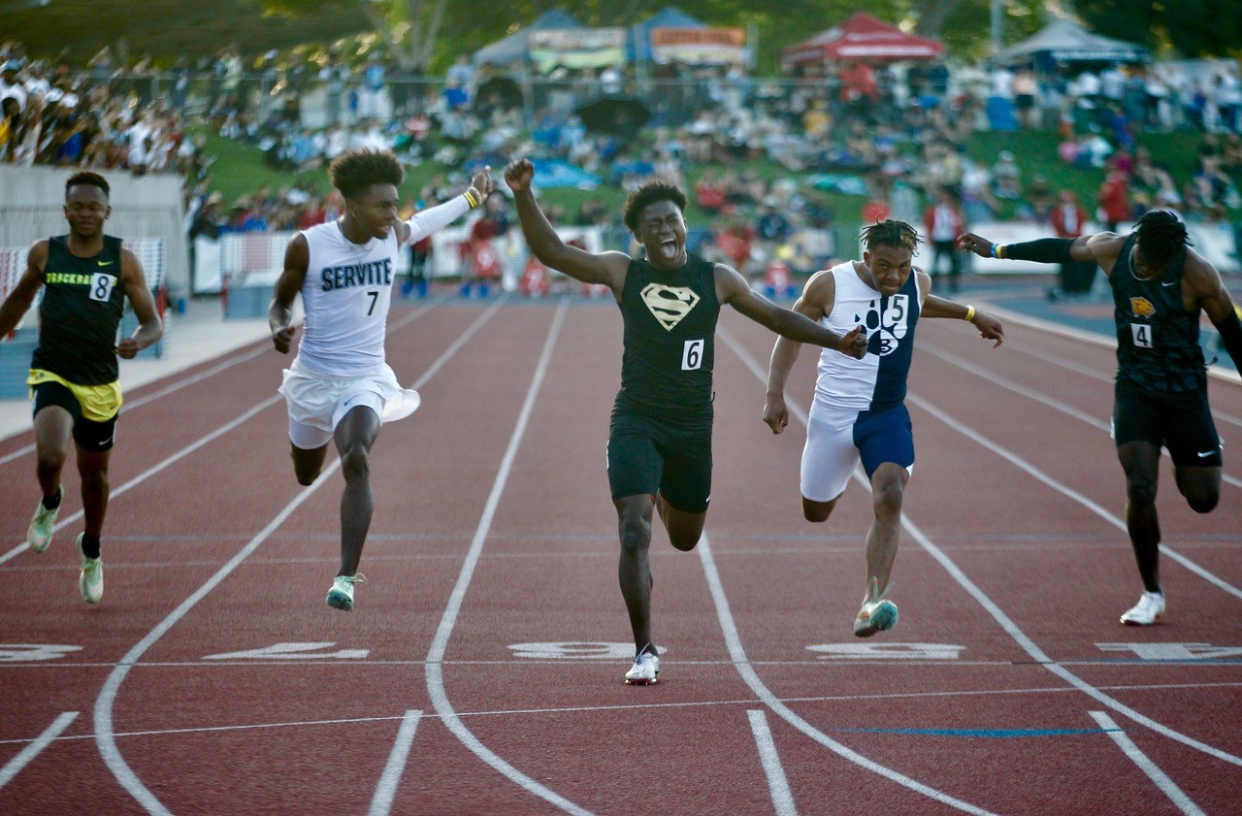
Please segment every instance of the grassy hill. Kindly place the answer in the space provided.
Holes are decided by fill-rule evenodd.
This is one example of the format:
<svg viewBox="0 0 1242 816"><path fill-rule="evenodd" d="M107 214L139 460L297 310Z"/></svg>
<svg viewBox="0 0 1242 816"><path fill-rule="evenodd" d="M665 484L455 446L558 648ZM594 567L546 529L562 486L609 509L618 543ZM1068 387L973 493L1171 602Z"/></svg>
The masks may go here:
<svg viewBox="0 0 1242 816"><path fill-rule="evenodd" d="M1052 190L1072 189L1089 208L1103 179L1101 170L1083 170L1065 165L1058 160L1056 150L1059 139L1054 132L1025 132L981 133L973 135L967 146L968 153L975 160L990 166L1003 149L1013 151L1021 167L1024 185L1038 175L1044 177ZM210 189L218 191L230 202L267 184L276 189L294 183L305 183L324 193L330 188L325 170L292 175L279 172L265 164L261 151L208 133L207 152L217 158L211 169ZM1140 142L1150 150L1156 162L1167 167L1179 184L1190 178L1202 137L1191 133L1151 133L1140 136ZM558 204L571 214L585 198L602 200L609 209L619 210L626 194L619 189L602 186L596 190L556 189L544 191L542 200L549 206ZM412 200L423 186L435 176L444 176L457 169L429 159L417 167L407 167L407 178L401 190L403 200ZM826 196L841 224L857 221L865 199L829 191ZM760 158L739 164L737 170L752 169L763 178L798 176L777 165ZM687 183L692 185L704 168L694 167L685 171ZM703 223L704 215L692 206L687 214L691 223ZM1003 202L1001 217L1012 215L1013 202ZM494 167L492 172L498 175L504 168Z"/></svg>

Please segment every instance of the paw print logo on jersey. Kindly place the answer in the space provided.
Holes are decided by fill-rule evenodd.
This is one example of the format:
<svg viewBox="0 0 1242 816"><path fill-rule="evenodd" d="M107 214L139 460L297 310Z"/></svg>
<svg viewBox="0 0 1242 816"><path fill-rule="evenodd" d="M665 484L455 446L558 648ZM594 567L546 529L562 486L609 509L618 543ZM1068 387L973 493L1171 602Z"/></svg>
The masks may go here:
<svg viewBox="0 0 1242 816"><path fill-rule="evenodd" d="M909 312L909 295L899 294L888 298L887 306L882 309L883 299L871 301L864 315L854 315L855 322L862 325L868 339L868 351L884 357L897 350L908 329L907 323Z"/></svg>
<svg viewBox="0 0 1242 816"><path fill-rule="evenodd" d="M650 283L640 291L642 300L655 318L666 330L671 330L688 315L701 298L689 287L671 287L656 283Z"/></svg>

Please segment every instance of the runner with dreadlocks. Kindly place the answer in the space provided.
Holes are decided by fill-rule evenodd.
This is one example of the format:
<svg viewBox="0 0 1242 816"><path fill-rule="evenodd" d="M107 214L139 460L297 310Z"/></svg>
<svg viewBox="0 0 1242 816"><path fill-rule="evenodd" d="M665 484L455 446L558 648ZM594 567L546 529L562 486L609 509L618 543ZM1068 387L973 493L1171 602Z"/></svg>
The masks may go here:
<svg viewBox="0 0 1242 816"><path fill-rule="evenodd" d="M1073 239L1044 239L1001 247L969 232L957 238L960 247L986 257L1053 263L1088 260L1097 263L1108 278L1113 293L1118 362L1113 417L1113 435L1127 484L1126 524L1144 588L1138 603L1119 618L1126 625L1151 625L1165 613L1166 605L1159 578L1159 526L1155 502L1161 446L1167 447L1174 465L1176 485L1194 512L1208 513L1217 505L1221 489L1223 460L1220 441L1208 405L1206 366L1199 340L1200 312L1207 312L1235 366L1242 370L1242 322L1216 268L1190 248L1185 226L1173 213L1155 209L1142 216L1131 234L1098 233Z"/></svg>
<svg viewBox="0 0 1242 816"><path fill-rule="evenodd" d="M903 494L915 461L911 421L904 402L916 328L920 317L966 319L998 347L1003 341L1003 328L995 318L966 306L930 295L931 277L911 264L919 242L915 229L902 221L884 220L862 230L863 258L817 272L809 279L794 309L837 333L844 326L863 325L868 337L868 353L860 361L826 349L820 355L815 395L809 416L801 467L801 489L804 518L817 524L828 520L860 458L871 485L875 515L866 539L866 587L862 606L853 624L854 635L865 638L897 625L898 607L886 597L898 545ZM802 344L781 336L775 344L770 363L767 396L763 418L775 434L783 433L789 421L784 394L787 379Z"/></svg>

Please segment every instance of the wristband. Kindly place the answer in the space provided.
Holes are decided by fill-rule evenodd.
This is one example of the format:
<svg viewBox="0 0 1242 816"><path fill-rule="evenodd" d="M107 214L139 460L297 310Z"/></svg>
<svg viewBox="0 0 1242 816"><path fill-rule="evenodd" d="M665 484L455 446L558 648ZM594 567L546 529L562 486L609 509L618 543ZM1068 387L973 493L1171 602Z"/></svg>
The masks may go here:
<svg viewBox="0 0 1242 816"><path fill-rule="evenodd" d="M976 315L976 311L974 305L967 305L967 313L963 319L968 322L972 322Z"/></svg>
<svg viewBox="0 0 1242 816"><path fill-rule="evenodd" d="M472 191L475 189L472 187L466 190L463 194L467 201L471 209L476 208L480 202L478 195Z"/></svg>
<svg viewBox="0 0 1242 816"><path fill-rule="evenodd" d="M993 258L1004 259L1004 246L999 244L993 243L991 247L991 255Z"/></svg>

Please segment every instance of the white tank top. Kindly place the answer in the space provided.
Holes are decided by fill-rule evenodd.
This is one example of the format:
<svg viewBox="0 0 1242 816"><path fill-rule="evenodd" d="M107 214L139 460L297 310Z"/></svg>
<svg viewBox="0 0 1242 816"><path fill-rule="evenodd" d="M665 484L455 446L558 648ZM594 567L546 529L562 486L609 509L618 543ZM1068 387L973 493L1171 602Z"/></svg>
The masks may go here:
<svg viewBox="0 0 1242 816"><path fill-rule="evenodd" d="M890 297L884 297L861 280L852 260L830 268L836 285L832 311L820 320L821 325L842 336L860 324L869 340L868 352L861 361L825 347L821 352L811 417L824 417L839 409L865 411L889 407L904 400L906 377L911 357L914 330L920 311L917 271L913 270L899 293Z"/></svg>
<svg viewBox="0 0 1242 816"><path fill-rule="evenodd" d="M369 375L385 366L385 334L399 243L394 229L386 239L372 239L363 245L354 244L344 236L336 220L303 231L309 250L307 272L301 291L305 313L305 323L296 363L309 370L335 376Z"/></svg>

